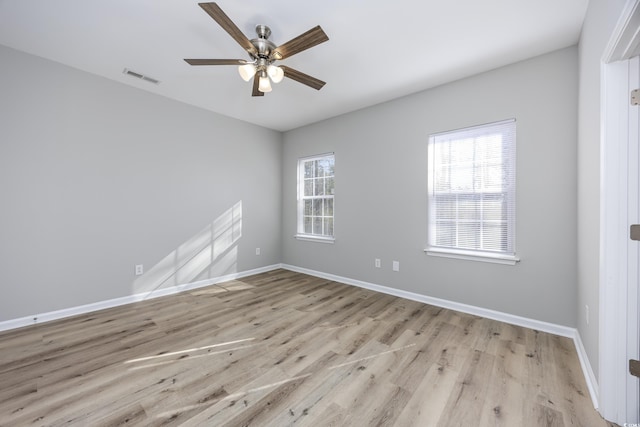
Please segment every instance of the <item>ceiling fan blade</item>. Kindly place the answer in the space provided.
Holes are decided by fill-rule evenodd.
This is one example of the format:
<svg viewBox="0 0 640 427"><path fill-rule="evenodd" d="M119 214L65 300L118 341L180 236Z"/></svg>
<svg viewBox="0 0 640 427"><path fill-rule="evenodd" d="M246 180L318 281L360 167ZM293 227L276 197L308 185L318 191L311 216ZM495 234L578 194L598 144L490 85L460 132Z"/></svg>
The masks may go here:
<svg viewBox="0 0 640 427"><path fill-rule="evenodd" d="M184 59L188 64L196 66L199 65L243 65L247 63L247 61L238 59Z"/></svg>
<svg viewBox="0 0 640 427"><path fill-rule="evenodd" d="M259 84L259 78L257 73L254 77L253 82L252 96L264 96L264 93L258 90Z"/></svg>
<svg viewBox="0 0 640 427"><path fill-rule="evenodd" d="M319 25L310 30L279 46L272 51L270 58L280 60L291 56L329 40L329 38Z"/></svg>
<svg viewBox="0 0 640 427"><path fill-rule="evenodd" d="M214 1L209 3L199 3L199 6L208 14L238 43L248 52L252 55L257 54L257 50L250 41L235 24L222 10Z"/></svg>
<svg viewBox="0 0 640 427"><path fill-rule="evenodd" d="M313 88L319 90L327 83L325 82L306 74L294 69L287 66L281 65L280 68L282 68L284 72L284 76Z"/></svg>

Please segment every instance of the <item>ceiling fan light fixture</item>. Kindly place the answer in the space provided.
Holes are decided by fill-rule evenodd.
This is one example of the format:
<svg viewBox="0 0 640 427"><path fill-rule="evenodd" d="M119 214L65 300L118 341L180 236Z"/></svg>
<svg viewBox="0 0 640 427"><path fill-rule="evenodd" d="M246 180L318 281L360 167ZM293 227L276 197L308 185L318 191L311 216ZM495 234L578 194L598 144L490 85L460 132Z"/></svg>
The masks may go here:
<svg viewBox="0 0 640 427"><path fill-rule="evenodd" d="M238 71L242 79L247 82L251 80L251 78L255 75L256 71L256 69L255 65L251 63L246 63L248 64L241 65L238 67Z"/></svg>
<svg viewBox="0 0 640 427"><path fill-rule="evenodd" d="M282 81L284 77L284 70L278 66L270 65L267 68L267 73L271 79L274 83L278 83Z"/></svg>
<svg viewBox="0 0 640 427"><path fill-rule="evenodd" d="M259 83L258 90L261 92L265 93L273 91L271 86L270 81L267 75L261 75L259 79Z"/></svg>

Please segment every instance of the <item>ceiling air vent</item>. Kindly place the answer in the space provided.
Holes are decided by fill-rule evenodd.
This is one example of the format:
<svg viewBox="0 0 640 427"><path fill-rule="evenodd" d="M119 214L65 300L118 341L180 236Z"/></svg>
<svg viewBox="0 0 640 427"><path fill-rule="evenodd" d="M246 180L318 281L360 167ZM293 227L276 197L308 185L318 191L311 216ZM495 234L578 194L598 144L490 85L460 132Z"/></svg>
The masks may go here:
<svg viewBox="0 0 640 427"><path fill-rule="evenodd" d="M160 81L151 77L142 74L131 70L130 69L124 68L123 73L130 76L149 82L157 85L158 83L159 85Z"/></svg>

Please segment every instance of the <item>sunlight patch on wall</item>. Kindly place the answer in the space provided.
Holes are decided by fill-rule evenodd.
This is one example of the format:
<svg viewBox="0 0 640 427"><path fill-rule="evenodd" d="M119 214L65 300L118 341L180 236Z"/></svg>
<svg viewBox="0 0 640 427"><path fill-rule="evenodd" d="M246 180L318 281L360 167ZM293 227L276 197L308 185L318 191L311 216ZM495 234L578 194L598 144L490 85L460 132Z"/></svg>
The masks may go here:
<svg viewBox="0 0 640 427"><path fill-rule="evenodd" d="M187 284L192 282L237 272L238 242L242 235L242 201L239 201L217 217L203 229L180 245L173 251L133 282L133 294L144 293L151 293L160 289Z"/></svg>

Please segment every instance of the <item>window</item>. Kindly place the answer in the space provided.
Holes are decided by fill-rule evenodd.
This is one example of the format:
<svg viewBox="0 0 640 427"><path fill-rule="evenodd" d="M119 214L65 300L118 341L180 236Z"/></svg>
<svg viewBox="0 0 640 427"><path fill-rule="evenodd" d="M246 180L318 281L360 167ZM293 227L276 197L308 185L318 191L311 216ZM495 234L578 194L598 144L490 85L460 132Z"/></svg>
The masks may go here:
<svg viewBox="0 0 640 427"><path fill-rule="evenodd" d="M515 256L515 173L516 123L514 119L431 135L429 139L428 150L428 244L426 252L431 255L445 256L513 264L518 260Z"/></svg>
<svg viewBox="0 0 640 427"><path fill-rule="evenodd" d="M331 153L307 158L299 159L298 164L298 228L296 237L304 239L311 239L329 242L333 242L334 236L334 169L335 155Z"/></svg>

